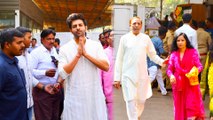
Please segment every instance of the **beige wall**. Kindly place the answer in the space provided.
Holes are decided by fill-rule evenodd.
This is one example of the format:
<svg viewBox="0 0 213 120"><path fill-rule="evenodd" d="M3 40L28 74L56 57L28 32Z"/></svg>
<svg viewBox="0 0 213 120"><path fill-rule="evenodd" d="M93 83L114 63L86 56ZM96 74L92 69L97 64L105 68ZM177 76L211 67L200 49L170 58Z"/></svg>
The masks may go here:
<svg viewBox="0 0 213 120"><path fill-rule="evenodd" d="M20 7L20 11L31 18L32 19L36 21L38 23L43 26L44 17L42 11L40 11L40 9L31 1L33 0L19 0L20 4L19 3Z"/></svg>
<svg viewBox="0 0 213 120"><path fill-rule="evenodd" d="M15 10L19 9L19 0L0 0L0 10L9 11L7 10L11 11L9 10Z"/></svg>

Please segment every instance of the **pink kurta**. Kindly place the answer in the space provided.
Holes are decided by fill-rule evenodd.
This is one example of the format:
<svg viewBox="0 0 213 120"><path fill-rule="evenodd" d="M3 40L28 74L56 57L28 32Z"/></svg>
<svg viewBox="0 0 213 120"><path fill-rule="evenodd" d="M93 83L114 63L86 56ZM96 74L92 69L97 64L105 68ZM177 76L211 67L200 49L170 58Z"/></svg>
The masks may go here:
<svg viewBox="0 0 213 120"><path fill-rule="evenodd" d="M191 70L193 66L196 66L198 68L199 72L202 70L202 65L200 62L197 51L194 49L186 49L182 61L180 59L180 52L178 51L176 51L172 53L170 58L168 67L167 71L167 75L170 77L172 75L174 75L176 79L176 83L174 84L172 84L173 95L174 103L174 108L175 120L186 120L188 116L189 117L193 117L196 116L202 118L203 118L205 113L204 110L204 106L202 100L200 89L199 85L191 86L189 82L189 79L184 75L187 73Z"/></svg>
<svg viewBox="0 0 213 120"><path fill-rule="evenodd" d="M109 60L110 64L109 70L107 72L103 71L101 71L101 76L103 91L106 98L106 102L108 111L108 116L109 120L112 120L113 118L112 119L113 115L113 111L112 113L113 107L112 103L113 101L113 80L114 76L113 78L114 68L114 63L113 52L113 48L109 46L106 48L104 49L106 50L104 50Z"/></svg>

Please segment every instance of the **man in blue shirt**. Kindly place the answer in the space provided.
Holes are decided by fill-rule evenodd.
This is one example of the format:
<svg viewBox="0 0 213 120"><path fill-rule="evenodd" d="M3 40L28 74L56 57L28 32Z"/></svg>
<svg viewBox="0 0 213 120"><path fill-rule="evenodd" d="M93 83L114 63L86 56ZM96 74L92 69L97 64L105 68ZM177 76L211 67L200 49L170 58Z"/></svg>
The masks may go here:
<svg viewBox="0 0 213 120"><path fill-rule="evenodd" d="M13 28L9 28L11 29L6 29L1 32L0 37L0 42L2 50L0 52L0 120L28 120L27 115L27 94L25 86L26 83L23 71L18 66L18 61L16 57L14 56L18 56L22 54L24 47L24 45L23 40L24 42L23 34L21 33L17 30Z"/></svg>
<svg viewBox="0 0 213 120"><path fill-rule="evenodd" d="M148 56L147 58L148 70L151 82L152 83L155 79L156 78L160 88L161 92L162 95L166 95L167 93L166 89L165 89L163 80L162 73L160 66L150 60ZM156 36L152 38L151 39L156 51L158 56L163 55L161 54L165 54L165 52L163 48L163 44L162 39L164 39L166 35L167 29L164 27L160 27L158 31L159 32L159 36Z"/></svg>

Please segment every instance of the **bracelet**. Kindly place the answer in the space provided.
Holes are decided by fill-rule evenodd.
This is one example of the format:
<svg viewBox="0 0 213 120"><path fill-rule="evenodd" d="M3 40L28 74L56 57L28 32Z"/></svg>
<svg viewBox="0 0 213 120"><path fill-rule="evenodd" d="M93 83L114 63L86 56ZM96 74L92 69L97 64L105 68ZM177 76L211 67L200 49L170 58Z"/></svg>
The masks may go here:
<svg viewBox="0 0 213 120"><path fill-rule="evenodd" d="M42 88L43 91L45 91L45 86L47 85L43 85Z"/></svg>

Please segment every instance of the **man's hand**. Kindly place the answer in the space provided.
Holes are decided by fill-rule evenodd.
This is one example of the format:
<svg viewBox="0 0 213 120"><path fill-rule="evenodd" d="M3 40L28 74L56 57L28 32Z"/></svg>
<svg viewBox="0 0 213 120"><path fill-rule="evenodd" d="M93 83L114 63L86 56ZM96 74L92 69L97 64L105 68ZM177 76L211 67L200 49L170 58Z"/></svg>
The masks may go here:
<svg viewBox="0 0 213 120"><path fill-rule="evenodd" d="M55 94L54 89L53 91L54 87L54 86L50 84L44 86L44 91L52 95Z"/></svg>
<svg viewBox="0 0 213 120"><path fill-rule="evenodd" d="M78 51L77 56L80 57L81 57L82 53L83 55L83 50L82 39L80 39L81 37L79 39L78 47Z"/></svg>
<svg viewBox="0 0 213 120"><path fill-rule="evenodd" d="M55 93L59 92L62 87L60 83L55 83L53 86L53 90Z"/></svg>
<svg viewBox="0 0 213 120"><path fill-rule="evenodd" d="M170 57L169 55L166 59L165 58L163 64L168 64Z"/></svg>
<svg viewBox="0 0 213 120"><path fill-rule="evenodd" d="M86 56L85 43L86 39L85 41L85 37L79 37L79 44L82 48L82 55L85 56Z"/></svg>
<svg viewBox="0 0 213 120"><path fill-rule="evenodd" d="M120 81L114 81L113 84L114 87L118 89L120 89L121 85L120 87Z"/></svg>
<svg viewBox="0 0 213 120"><path fill-rule="evenodd" d="M50 77L54 77L56 72L56 70L54 69L50 69L46 71L45 74L46 76Z"/></svg>
<svg viewBox="0 0 213 120"><path fill-rule="evenodd" d="M162 65L162 66L164 69L167 65L169 61L170 57L169 55L165 60L164 58L164 61Z"/></svg>

